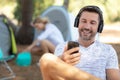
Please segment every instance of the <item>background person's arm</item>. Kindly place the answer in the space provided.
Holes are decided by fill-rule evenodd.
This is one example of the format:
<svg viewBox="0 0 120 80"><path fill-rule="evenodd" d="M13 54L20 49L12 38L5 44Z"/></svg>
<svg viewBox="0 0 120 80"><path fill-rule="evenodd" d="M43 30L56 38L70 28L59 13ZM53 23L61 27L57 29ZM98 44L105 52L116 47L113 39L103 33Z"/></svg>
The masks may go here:
<svg viewBox="0 0 120 80"><path fill-rule="evenodd" d="M40 44L40 40L35 40L31 45L27 47L24 51L31 51L33 47L35 47L39 42Z"/></svg>

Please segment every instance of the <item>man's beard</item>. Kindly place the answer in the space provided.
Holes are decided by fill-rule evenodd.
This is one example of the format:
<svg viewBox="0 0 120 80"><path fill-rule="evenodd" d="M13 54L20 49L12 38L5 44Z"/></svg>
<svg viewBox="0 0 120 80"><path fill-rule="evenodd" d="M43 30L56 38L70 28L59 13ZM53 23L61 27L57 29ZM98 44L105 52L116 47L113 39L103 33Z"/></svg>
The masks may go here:
<svg viewBox="0 0 120 80"><path fill-rule="evenodd" d="M85 28L80 30L79 31L80 38L86 41L91 40L95 37L96 33L95 34L92 30L86 29Z"/></svg>

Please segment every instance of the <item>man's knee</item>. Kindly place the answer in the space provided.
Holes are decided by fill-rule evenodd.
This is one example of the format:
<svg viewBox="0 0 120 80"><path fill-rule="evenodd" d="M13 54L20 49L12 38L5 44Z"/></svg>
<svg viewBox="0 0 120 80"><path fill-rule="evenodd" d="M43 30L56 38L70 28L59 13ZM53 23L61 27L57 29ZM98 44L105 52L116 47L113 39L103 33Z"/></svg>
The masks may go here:
<svg viewBox="0 0 120 80"><path fill-rule="evenodd" d="M40 59L39 61L40 65L45 67L46 66L55 61L56 57L55 59L56 56L50 53L47 53L43 54L43 55Z"/></svg>

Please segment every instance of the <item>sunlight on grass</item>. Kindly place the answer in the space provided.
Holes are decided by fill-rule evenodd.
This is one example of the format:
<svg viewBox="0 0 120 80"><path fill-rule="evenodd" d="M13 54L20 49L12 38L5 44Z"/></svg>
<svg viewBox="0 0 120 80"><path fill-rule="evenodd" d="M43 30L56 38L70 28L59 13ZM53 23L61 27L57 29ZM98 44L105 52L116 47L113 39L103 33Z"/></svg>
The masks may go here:
<svg viewBox="0 0 120 80"><path fill-rule="evenodd" d="M17 4L13 4L12 6L10 5L8 5L1 7L0 12L0 14L4 14L10 18L13 18L14 17L13 13L14 9L15 8Z"/></svg>
<svg viewBox="0 0 120 80"><path fill-rule="evenodd" d="M108 43L120 43L120 36L119 38L114 36L108 36L106 37L101 37L100 40L101 42Z"/></svg>
<svg viewBox="0 0 120 80"><path fill-rule="evenodd" d="M100 37L100 41L106 43L120 43L120 35L119 37L120 33L120 23L115 23L117 24L106 25L104 26L104 30Z"/></svg>

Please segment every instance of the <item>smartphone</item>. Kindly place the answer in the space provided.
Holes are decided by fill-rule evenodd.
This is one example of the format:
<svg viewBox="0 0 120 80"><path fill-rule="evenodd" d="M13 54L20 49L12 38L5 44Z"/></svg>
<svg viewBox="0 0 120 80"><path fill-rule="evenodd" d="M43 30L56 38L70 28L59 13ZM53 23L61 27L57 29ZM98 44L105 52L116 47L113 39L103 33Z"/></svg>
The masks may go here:
<svg viewBox="0 0 120 80"><path fill-rule="evenodd" d="M79 43L74 41L69 41L68 44L68 50L76 47L79 47ZM71 54L75 53L78 53L80 51L76 51Z"/></svg>

